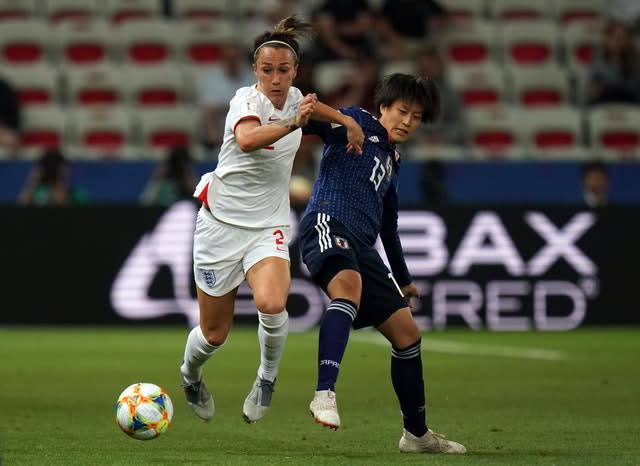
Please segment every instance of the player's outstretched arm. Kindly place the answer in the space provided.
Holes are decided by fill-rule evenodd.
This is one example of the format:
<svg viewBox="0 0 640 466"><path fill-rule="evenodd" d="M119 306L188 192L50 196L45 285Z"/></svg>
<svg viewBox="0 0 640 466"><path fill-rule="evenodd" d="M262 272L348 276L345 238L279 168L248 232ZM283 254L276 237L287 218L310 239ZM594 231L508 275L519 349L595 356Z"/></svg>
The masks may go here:
<svg viewBox="0 0 640 466"><path fill-rule="evenodd" d="M348 142L347 147L347 152L355 151L359 156L362 152L362 147L364 143L364 133L360 125L351 117L319 101L317 101L311 118L315 120L339 124L345 127L347 131L347 138Z"/></svg>
<svg viewBox="0 0 640 466"><path fill-rule="evenodd" d="M317 100L316 94L307 94L300 103L298 113L294 116L265 125L261 125L255 118L248 118L239 122L234 131L236 140L241 150L246 153L251 152L270 145L290 133L307 124L309 118L313 113Z"/></svg>

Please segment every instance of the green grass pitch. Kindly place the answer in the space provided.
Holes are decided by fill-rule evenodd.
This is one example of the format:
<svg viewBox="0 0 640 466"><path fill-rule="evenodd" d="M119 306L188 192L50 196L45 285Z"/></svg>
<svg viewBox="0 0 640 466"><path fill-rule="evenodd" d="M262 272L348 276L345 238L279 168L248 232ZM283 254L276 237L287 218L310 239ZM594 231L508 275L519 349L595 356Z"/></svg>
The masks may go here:
<svg viewBox="0 0 640 466"><path fill-rule="evenodd" d="M241 405L251 386L259 362L256 329L236 326L225 348L207 364L204 374L215 399L217 412L210 424L200 421L190 412L181 393L177 368L182 354L187 328L0 328L0 462L2 466L25 465L336 465L455 464L492 465L581 465L640 464L640 329L584 329L563 333L503 333L473 332L460 329L423 334L423 353L430 427L466 445L469 453L462 456L405 455L397 452L402 423L389 377L389 347L372 331L353 331L337 389L343 426L336 432L314 425L307 408L315 386L317 332L290 334L270 412L259 422L249 426L241 420ZM114 403L121 390L135 381L150 381L167 389L176 408L173 423L165 434L152 441L136 441L123 434L114 423Z"/></svg>

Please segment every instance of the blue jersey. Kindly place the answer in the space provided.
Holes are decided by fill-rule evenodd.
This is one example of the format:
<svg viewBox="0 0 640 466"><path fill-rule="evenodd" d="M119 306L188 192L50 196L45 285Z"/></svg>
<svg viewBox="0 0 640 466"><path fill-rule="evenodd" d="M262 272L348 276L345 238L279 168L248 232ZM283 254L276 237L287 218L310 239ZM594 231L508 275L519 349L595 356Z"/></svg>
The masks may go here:
<svg viewBox="0 0 640 466"><path fill-rule="evenodd" d="M365 137L362 155L346 151L347 140L345 127L333 124L311 120L303 130L304 134L317 134L322 138L324 145L322 158L317 179L314 185L312 194L304 214L325 213L338 220L357 238L366 244L373 246L380 235L393 272L403 285L408 283L408 276L397 231L398 205L397 190L400 156L395 147L389 140L387 131L373 115L359 107L350 107L339 111L353 118L362 127Z"/></svg>

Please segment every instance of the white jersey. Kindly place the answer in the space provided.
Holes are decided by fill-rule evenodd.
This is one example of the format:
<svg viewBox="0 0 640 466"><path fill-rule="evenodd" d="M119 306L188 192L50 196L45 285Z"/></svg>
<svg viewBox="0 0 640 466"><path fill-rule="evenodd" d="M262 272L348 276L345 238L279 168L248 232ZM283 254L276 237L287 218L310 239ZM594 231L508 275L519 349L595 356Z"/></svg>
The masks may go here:
<svg viewBox="0 0 640 466"><path fill-rule="evenodd" d="M226 118L223 142L215 171L203 175L193 196L205 200L213 216L223 222L247 228L263 228L289 224L289 185L294 157L300 145L302 133L299 128L270 145L249 153L242 152L235 139L234 129L241 120L248 118L256 118L263 126L296 115L303 95L298 88L290 87L287 98L282 110L276 109L266 96L257 90L255 86L240 88L230 102L230 108Z"/></svg>

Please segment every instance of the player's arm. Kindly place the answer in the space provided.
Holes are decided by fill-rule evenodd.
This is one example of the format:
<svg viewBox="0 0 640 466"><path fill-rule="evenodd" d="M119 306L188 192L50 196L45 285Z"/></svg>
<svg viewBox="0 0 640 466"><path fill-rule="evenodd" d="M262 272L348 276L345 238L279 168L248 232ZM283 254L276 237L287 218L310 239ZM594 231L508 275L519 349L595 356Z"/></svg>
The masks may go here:
<svg viewBox="0 0 640 466"><path fill-rule="evenodd" d="M307 94L301 101L297 115L265 125L262 125L257 117L251 116L240 120L236 125L234 129L235 138L241 150L246 153L251 152L270 145L299 128L306 125L310 117L317 102L317 97L313 94Z"/></svg>
<svg viewBox="0 0 640 466"><path fill-rule="evenodd" d="M406 264L398 231L398 199L396 189L392 186L388 190L383 200L383 213L381 227L380 238L387 256L391 270L398 284L407 298L417 295L417 289L411 281L411 277Z"/></svg>
<svg viewBox="0 0 640 466"><path fill-rule="evenodd" d="M318 101L311 116L311 119L323 122L339 124L346 129L347 145L347 152L355 151L359 156L362 152L362 147L364 143L364 133L359 123L354 118L339 111L319 101Z"/></svg>

